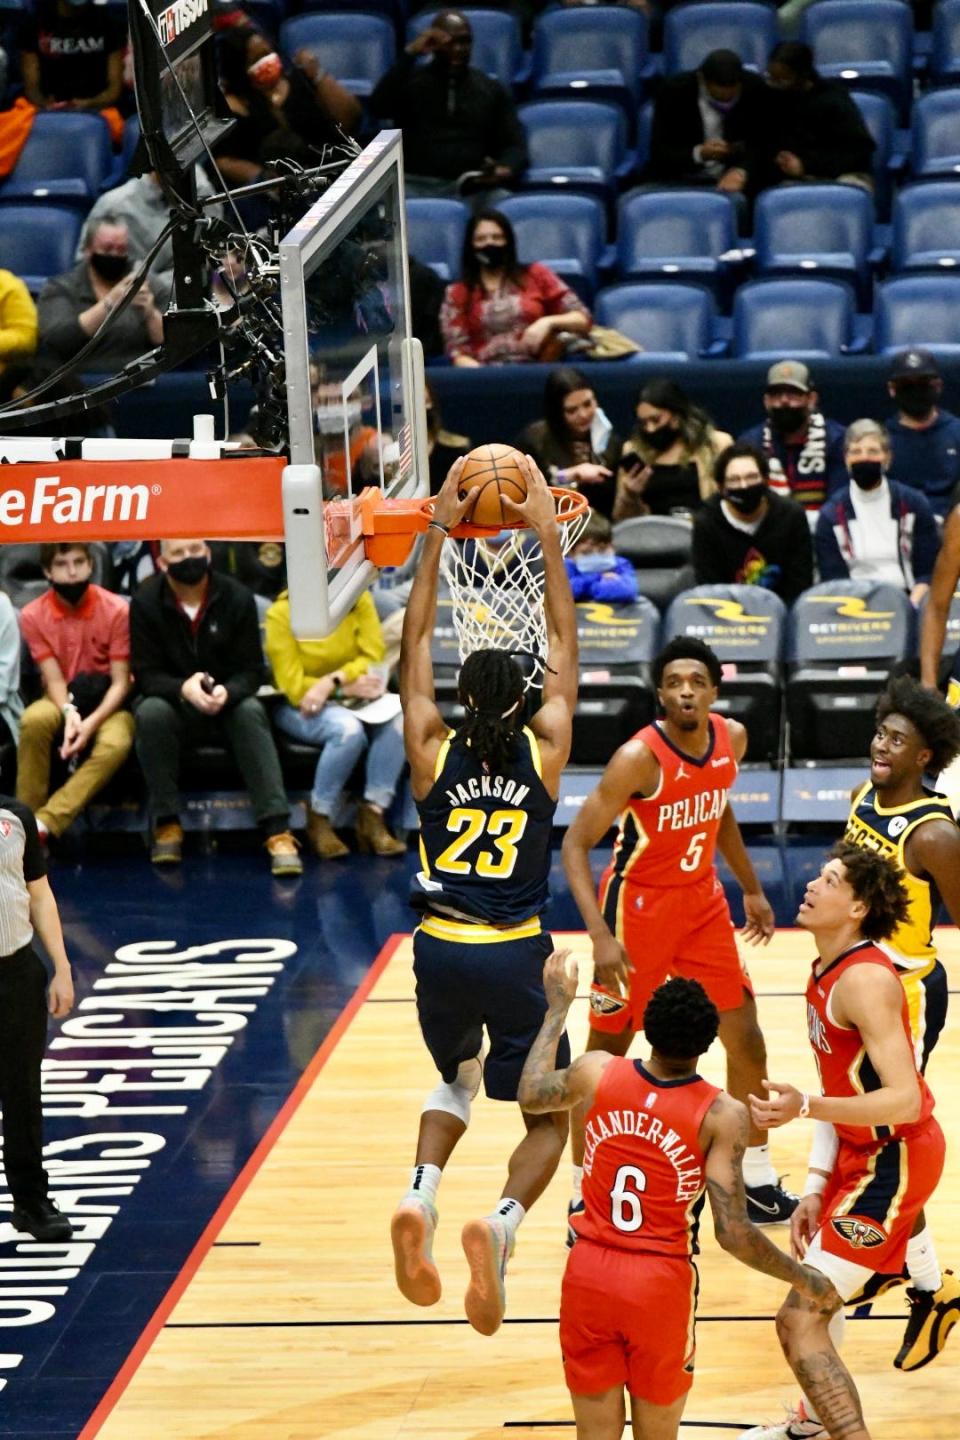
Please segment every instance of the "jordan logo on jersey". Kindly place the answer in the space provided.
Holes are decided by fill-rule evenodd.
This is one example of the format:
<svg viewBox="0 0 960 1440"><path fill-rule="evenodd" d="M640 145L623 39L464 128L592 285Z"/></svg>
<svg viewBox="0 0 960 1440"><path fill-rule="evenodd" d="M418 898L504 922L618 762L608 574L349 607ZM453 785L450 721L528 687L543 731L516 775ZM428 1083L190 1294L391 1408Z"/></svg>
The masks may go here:
<svg viewBox="0 0 960 1440"><path fill-rule="evenodd" d="M678 766L674 778L678 780L683 779L689 779L689 773L683 768L682 761Z"/></svg>

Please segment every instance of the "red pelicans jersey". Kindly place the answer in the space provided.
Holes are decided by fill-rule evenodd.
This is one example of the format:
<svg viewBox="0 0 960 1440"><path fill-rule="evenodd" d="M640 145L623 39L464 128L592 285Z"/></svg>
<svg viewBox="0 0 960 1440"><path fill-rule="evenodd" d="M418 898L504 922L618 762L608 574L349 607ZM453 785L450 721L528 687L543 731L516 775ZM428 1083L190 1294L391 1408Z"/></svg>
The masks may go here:
<svg viewBox="0 0 960 1440"><path fill-rule="evenodd" d="M900 981L896 969L884 952L871 942L863 941L837 958L818 977L812 972L806 992L809 1037L819 1072L823 1094L839 1098L861 1095L881 1088L881 1082L869 1059L859 1031L835 1024L831 1012L831 997L834 987L845 972L858 964L874 964L886 969ZM921 1090L921 1111L917 1120L907 1125L871 1127L835 1124L835 1128L842 1141L860 1147L894 1136L907 1138L921 1127L934 1110L934 1096L918 1071L918 1080ZM901 1017L905 1036L912 1056L914 1052L906 994L902 997Z"/></svg>
<svg viewBox="0 0 960 1440"><path fill-rule="evenodd" d="M645 886L680 886L695 883L708 875L713 867L719 826L738 768L724 717L711 713L709 720L710 741L704 757L695 760L675 747L656 722L642 729L632 738L644 741L660 762L660 782L651 797L632 796L621 816L612 859L612 872L626 881L634 878Z"/></svg>
<svg viewBox="0 0 960 1440"><path fill-rule="evenodd" d="M720 1090L697 1076L667 1082L654 1078L640 1062L616 1057L604 1068L592 1107L586 1117L582 1192L586 1211L572 1221L580 1237L622 1250L686 1257L696 1253L697 1226L705 1184L705 1157L699 1142L700 1125Z"/></svg>

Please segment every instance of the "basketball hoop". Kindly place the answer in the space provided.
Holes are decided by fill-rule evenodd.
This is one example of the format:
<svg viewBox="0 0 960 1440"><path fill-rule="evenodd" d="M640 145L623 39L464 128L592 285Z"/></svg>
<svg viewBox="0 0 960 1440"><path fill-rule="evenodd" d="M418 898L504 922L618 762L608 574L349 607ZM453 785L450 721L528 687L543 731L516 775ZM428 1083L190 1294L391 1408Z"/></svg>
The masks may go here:
<svg viewBox="0 0 960 1440"><path fill-rule="evenodd" d="M478 649L495 648L512 650L529 656L532 663L525 677L527 689L537 686L543 677L547 646L542 549L538 538L517 520L496 528L462 522L451 530L441 549L441 572L449 590L461 662ZM371 488L357 498L365 556L378 567L402 565L408 557L416 536L425 531L434 513L435 500L392 500L383 498L380 491ZM590 507L587 498L579 492L551 487L564 556L572 548L585 526ZM516 532L508 541L494 544L503 529Z"/></svg>

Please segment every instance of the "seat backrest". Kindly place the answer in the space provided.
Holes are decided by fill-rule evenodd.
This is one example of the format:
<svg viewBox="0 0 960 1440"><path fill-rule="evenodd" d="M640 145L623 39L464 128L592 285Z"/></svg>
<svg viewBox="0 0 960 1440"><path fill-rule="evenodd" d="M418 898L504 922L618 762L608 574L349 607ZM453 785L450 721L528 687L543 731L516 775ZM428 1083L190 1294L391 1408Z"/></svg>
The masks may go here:
<svg viewBox="0 0 960 1440"><path fill-rule="evenodd" d="M955 71L960 61L960 0L941 0L934 8L932 30L930 60L930 73L936 78Z"/></svg>
<svg viewBox="0 0 960 1440"><path fill-rule="evenodd" d="M538 79L548 74L618 69L629 87L635 85L646 62L648 51L648 24L646 15L637 9L625 7L596 7L550 10L538 19L533 38L533 74Z"/></svg>
<svg viewBox="0 0 960 1440"><path fill-rule="evenodd" d="M628 557L637 569L667 566L681 566L689 559L692 546L692 521L684 517L651 515L631 518L618 522L613 528L613 540L615 551Z"/></svg>
<svg viewBox="0 0 960 1440"><path fill-rule="evenodd" d="M669 354L695 360L711 344L716 316L714 302L708 292L697 287L678 284L626 284L607 288L598 294L594 307L596 323L617 329L641 346L646 353Z"/></svg>
<svg viewBox="0 0 960 1440"><path fill-rule="evenodd" d="M639 109L637 116L636 137L635 149L637 158L637 166L640 171L645 169L649 161L654 106L652 101L646 101Z"/></svg>
<svg viewBox="0 0 960 1440"><path fill-rule="evenodd" d="M657 651L660 627L660 617L656 606L643 595L631 604L616 605L595 601L579 602L576 607L580 665L603 665L621 669L633 669L652 660Z"/></svg>
<svg viewBox="0 0 960 1440"><path fill-rule="evenodd" d="M679 635L696 637L705 641L721 661L765 665L779 662L782 657L787 609L783 601L772 591L753 585L699 585L685 592L672 601L666 613L662 638L664 644Z"/></svg>
<svg viewBox="0 0 960 1440"><path fill-rule="evenodd" d="M728 49L738 54L745 65L762 72L778 37L775 13L765 5L754 3L729 3L719 2L698 6L684 5L667 12L664 25L664 72L668 75L697 68L709 52L719 49Z"/></svg>
<svg viewBox="0 0 960 1440"><path fill-rule="evenodd" d="M960 189L954 180L909 186L899 191L894 201L891 256L894 270L900 268L912 257L922 254L935 263L934 257L943 256L956 264L956 253L960 248Z"/></svg>
<svg viewBox="0 0 960 1440"><path fill-rule="evenodd" d="M900 0L830 0L829 4L814 4L805 10L802 21L802 39L814 49L815 60L818 66L856 65L856 62L887 62L894 75L907 76L911 64L913 23L911 6Z"/></svg>
<svg viewBox="0 0 960 1440"><path fill-rule="evenodd" d="M858 268L865 265L872 238L874 219L872 198L861 187L841 184L824 184L776 188L762 193L756 203L754 236L758 262L761 266L775 257L795 256L798 263L821 254L850 254Z"/></svg>
<svg viewBox="0 0 960 1440"><path fill-rule="evenodd" d="M892 153L894 136L897 125L896 110L889 97L875 92L852 90L849 95L856 105L876 147L872 159L872 165L875 176L882 175Z"/></svg>
<svg viewBox="0 0 960 1440"><path fill-rule="evenodd" d="M20 276L49 277L72 269L82 223L81 215L53 205L4 205L0 202L0 266Z"/></svg>
<svg viewBox="0 0 960 1440"><path fill-rule="evenodd" d="M510 220L516 235L518 258L523 262L577 259L585 274L593 275L604 243L605 215L601 202L592 197L566 194L548 195L513 195L498 207Z"/></svg>
<svg viewBox="0 0 960 1440"><path fill-rule="evenodd" d="M879 352L919 346L935 349L956 350L960 345L960 277L931 275L894 278L877 287L875 305L874 348Z"/></svg>
<svg viewBox="0 0 960 1440"><path fill-rule="evenodd" d="M920 97L914 104L911 120L912 147L911 164L915 174L933 173L960 174L960 87L932 91Z"/></svg>
<svg viewBox="0 0 960 1440"><path fill-rule="evenodd" d="M734 352L738 358L779 359L785 354L804 359L836 357L850 341L852 333L853 301L851 292L844 283L826 280L787 279L750 282L737 290L733 312L733 336Z"/></svg>
<svg viewBox="0 0 960 1440"><path fill-rule="evenodd" d="M423 263L437 267L444 267L446 280L454 280L460 273L462 247L468 216L468 209L461 201L449 199L412 198L406 202L406 218L407 240L409 253Z"/></svg>
<svg viewBox="0 0 960 1440"><path fill-rule="evenodd" d="M867 581L847 580L822 582L801 593L792 607L787 628L786 659L792 665L820 665L833 667L857 661L889 666L910 654L914 638L914 612L906 592L889 585Z"/></svg>
<svg viewBox="0 0 960 1440"><path fill-rule="evenodd" d="M506 87L510 87L522 60L522 37L519 19L512 11L481 8L463 8L458 11L469 21L473 34L470 66L498 79ZM437 12L435 8L429 8L410 20L406 29L407 40L411 41L431 26ZM430 63L427 56L424 63Z"/></svg>
<svg viewBox="0 0 960 1440"><path fill-rule="evenodd" d="M641 192L625 196L620 204L618 222L618 267L627 272L635 260L663 258L717 257L734 247L736 236L734 210L729 198L723 194L695 191Z"/></svg>
<svg viewBox="0 0 960 1440"><path fill-rule="evenodd" d="M527 104L519 108L519 116L526 132L531 167L562 170L566 166L597 166L606 174L611 174L624 157L626 140L626 120L620 107L591 101L545 101Z"/></svg>
<svg viewBox="0 0 960 1440"><path fill-rule="evenodd" d="M356 13L344 14L315 12L284 21L280 28L279 39L281 51L288 59L299 49L304 48L316 56L324 70L339 80L364 80L375 84L394 62L396 47L394 28L386 18L379 15Z"/></svg>
<svg viewBox="0 0 960 1440"><path fill-rule="evenodd" d="M112 150L109 127L101 115L61 111L41 111L34 119L29 136L21 151L11 177L19 183L39 183L45 180L77 178L84 182L91 197L95 197L112 167Z"/></svg>

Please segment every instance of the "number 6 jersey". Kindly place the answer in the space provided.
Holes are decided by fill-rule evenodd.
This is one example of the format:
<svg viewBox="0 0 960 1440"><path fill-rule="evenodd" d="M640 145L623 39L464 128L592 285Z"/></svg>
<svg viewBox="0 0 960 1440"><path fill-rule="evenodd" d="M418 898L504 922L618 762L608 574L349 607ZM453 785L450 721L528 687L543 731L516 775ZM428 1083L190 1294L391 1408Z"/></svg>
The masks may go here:
<svg viewBox="0 0 960 1440"><path fill-rule="evenodd" d="M656 1080L640 1061L616 1058L605 1066L591 1107L586 1117L583 1174L584 1213L570 1220L581 1238L619 1249L675 1256L697 1254L697 1228L705 1184L705 1156L698 1137L702 1121L721 1090L695 1074L673 1081Z"/></svg>
<svg viewBox="0 0 960 1440"><path fill-rule="evenodd" d="M462 917L493 926L514 926L539 917L547 905L553 823L557 803L542 784L539 744L529 727L520 729L506 774L493 773L452 733L440 748L435 769L435 784L419 803L421 871L414 877L411 902L415 909Z"/></svg>

